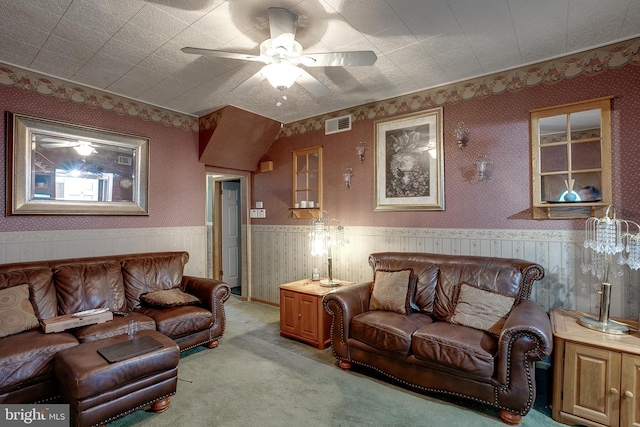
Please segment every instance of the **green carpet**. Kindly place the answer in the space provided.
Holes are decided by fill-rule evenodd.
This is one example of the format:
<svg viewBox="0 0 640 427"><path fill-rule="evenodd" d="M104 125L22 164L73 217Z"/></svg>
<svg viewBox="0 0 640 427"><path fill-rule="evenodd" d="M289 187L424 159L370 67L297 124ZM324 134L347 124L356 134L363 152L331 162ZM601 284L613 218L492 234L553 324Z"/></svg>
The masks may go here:
<svg viewBox="0 0 640 427"><path fill-rule="evenodd" d="M330 348L320 351L310 346L279 336L279 309L267 305L242 301L233 295L226 305L227 328L218 348L208 349L201 347L183 353L180 360L178 388L169 408L161 415L141 410L109 424L109 427L142 426L164 427L231 426L240 427L298 425L307 427L322 426L506 426L499 419L497 410L473 402L435 395L425 395L356 370L347 373L339 368ZM563 426L551 419L549 415L533 409L523 420L522 427Z"/></svg>

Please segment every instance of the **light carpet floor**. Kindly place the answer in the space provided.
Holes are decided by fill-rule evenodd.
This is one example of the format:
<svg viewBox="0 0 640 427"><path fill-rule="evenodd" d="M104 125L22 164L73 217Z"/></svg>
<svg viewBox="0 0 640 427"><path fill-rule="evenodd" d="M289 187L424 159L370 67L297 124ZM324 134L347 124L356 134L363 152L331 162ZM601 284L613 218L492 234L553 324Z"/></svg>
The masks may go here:
<svg viewBox="0 0 640 427"><path fill-rule="evenodd" d="M177 394L172 397L170 406L164 413L158 414L143 409L111 423L108 427L143 426L163 427L234 426L242 427L299 426L463 426L467 427L506 426L500 420L496 410L473 402L435 395L418 393L362 371L346 372L339 368L330 348L320 351L310 346L279 336L279 308L257 303L243 301L233 295L225 305L227 328L218 348L208 349L201 347L183 353L180 361ZM535 409L523 418L522 427L542 427L561 426L544 413Z"/></svg>

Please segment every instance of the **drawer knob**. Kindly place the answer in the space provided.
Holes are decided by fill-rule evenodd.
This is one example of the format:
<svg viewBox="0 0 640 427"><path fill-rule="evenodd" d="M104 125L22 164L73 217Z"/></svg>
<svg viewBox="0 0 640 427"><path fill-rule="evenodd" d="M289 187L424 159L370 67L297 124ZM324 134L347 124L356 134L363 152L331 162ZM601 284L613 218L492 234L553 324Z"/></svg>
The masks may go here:
<svg viewBox="0 0 640 427"><path fill-rule="evenodd" d="M298 314L298 318L301 318L301 314Z"/></svg>
<svg viewBox="0 0 640 427"><path fill-rule="evenodd" d="M633 398L634 396L634 394L630 391L626 390L628 391L625 391L624 396L628 398Z"/></svg>
<svg viewBox="0 0 640 427"><path fill-rule="evenodd" d="M619 393L617 389L613 388L610 389L610 394L614 395L618 395Z"/></svg>

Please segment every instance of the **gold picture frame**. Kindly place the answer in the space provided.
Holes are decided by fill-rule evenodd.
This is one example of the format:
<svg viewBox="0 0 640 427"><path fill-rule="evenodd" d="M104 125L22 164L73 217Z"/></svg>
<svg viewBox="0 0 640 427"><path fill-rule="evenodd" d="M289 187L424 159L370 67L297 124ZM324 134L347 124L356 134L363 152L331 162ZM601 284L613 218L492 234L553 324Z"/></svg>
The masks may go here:
<svg viewBox="0 0 640 427"><path fill-rule="evenodd" d="M149 138L131 135L20 114L6 112L7 133L6 202L6 215L148 215L149 149Z"/></svg>
<svg viewBox="0 0 640 427"><path fill-rule="evenodd" d="M442 108L440 107L417 113L376 121L375 126L375 183L376 211L440 210L444 210L444 165L442 119Z"/></svg>

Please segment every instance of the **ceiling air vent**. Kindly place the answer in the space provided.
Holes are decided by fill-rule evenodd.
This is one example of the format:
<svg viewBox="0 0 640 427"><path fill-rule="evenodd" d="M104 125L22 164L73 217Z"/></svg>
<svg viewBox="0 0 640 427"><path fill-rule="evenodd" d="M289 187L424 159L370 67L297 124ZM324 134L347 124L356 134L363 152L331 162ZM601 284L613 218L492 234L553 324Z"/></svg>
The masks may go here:
<svg viewBox="0 0 640 427"><path fill-rule="evenodd" d="M336 117L338 118L329 119L325 121L325 135L329 135L332 134L351 130L351 115L345 115L347 116Z"/></svg>
<svg viewBox="0 0 640 427"><path fill-rule="evenodd" d="M119 154L118 158L117 163L121 165L132 165L132 158L127 156L120 156Z"/></svg>

